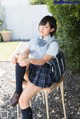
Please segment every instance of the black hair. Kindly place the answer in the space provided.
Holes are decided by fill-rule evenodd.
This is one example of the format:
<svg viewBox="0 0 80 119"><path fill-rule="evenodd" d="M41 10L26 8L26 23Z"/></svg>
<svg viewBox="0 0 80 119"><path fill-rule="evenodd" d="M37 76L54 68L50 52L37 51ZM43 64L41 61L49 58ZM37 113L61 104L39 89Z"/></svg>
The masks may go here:
<svg viewBox="0 0 80 119"><path fill-rule="evenodd" d="M54 29L54 31L49 34L52 36L53 36L57 29L56 20L53 16L46 15L48 16L43 17L39 24L40 25L46 25L47 22L49 22L49 24L52 30L53 27Z"/></svg>

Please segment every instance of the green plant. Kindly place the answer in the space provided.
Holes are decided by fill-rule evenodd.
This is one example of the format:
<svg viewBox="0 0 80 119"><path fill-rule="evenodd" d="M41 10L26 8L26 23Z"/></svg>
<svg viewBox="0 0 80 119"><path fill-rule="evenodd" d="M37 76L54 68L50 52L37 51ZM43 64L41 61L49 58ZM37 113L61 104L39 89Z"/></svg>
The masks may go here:
<svg viewBox="0 0 80 119"><path fill-rule="evenodd" d="M0 35L0 42L4 41L3 40L1 34ZM4 23L2 22L4 21L0 20L0 25L1 27L2 25ZM1 28L0 26L0 30L1 30Z"/></svg>
<svg viewBox="0 0 80 119"><path fill-rule="evenodd" d="M2 25L3 21L1 19L0 21L0 25Z"/></svg>
<svg viewBox="0 0 80 119"><path fill-rule="evenodd" d="M33 5L38 4L46 4L47 0L31 0L30 3L31 4Z"/></svg>
<svg viewBox="0 0 80 119"><path fill-rule="evenodd" d="M51 1L47 3L48 7L49 10L57 20L58 29L57 32L57 38L59 39L60 47L65 51L66 57L66 63L69 67L69 70L70 68L72 72L76 72L80 71L80 4L74 4L70 5L72 4L68 5L70 4L58 5L53 3L53 0L49 0Z"/></svg>
<svg viewBox="0 0 80 119"><path fill-rule="evenodd" d="M4 29L1 31L5 32L12 31L10 30Z"/></svg>

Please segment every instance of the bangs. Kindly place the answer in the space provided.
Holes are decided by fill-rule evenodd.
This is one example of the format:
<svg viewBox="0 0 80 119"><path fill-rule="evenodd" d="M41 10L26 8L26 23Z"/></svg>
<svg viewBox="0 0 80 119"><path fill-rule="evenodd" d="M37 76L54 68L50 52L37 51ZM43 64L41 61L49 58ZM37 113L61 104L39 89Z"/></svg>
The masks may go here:
<svg viewBox="0 0 80 119"><path fill-rule="evenodd" d="M40 21L39 25L43 25L43 26L47 24L48 20L45 18L44 18Z"/></svg>

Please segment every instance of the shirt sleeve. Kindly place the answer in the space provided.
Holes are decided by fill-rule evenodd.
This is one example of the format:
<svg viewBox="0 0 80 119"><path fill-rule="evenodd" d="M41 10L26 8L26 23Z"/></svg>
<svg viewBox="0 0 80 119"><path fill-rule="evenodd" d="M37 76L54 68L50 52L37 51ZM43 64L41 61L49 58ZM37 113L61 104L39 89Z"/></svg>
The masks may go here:
<svg viewBox="0 0 80 119"><path fill-rule="evenodd" d="M57 54L59 50L59 45L57 41L55 41L51 43L47 51L46 50L46 54L56 57Z"/></svg>
<svg viewBox="0 0 80 119"><path fill-rule="evenodd" d="M27 45L27 48L30 50L33 43L33 38L32 38Z"/></svg>

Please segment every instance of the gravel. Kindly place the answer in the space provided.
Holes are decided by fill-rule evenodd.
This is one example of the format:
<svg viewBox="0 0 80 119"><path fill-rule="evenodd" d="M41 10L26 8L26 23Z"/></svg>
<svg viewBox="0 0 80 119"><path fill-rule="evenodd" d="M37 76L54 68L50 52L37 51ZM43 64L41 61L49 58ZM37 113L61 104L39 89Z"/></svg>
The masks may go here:
<svg viewBox="0 0 80 119"><path fill-rule="evenodd" d="M17 119L16 110L16 105L15 107L11 107L10 104L10 99L13 94L15 90L15 83L11 82L14 81L15 81L15 65L14 65L9 61L5 61L7 62L0 62L0 119ZM64 90L65 103L66 109L67 119L80 119L80 73L73 75L72 76L71 72L66 69L65 73ZM63 119L63 113L60 91L60 89L58 88L52 92L49 96L48 98L49 100L49 109L50 119ZM41 93L38 93L32 100L33 119L46 119L46 115L45 104L42 103L42 97ZM26 47L25 42L24 42L19 49L19 51Z"/></svg>

